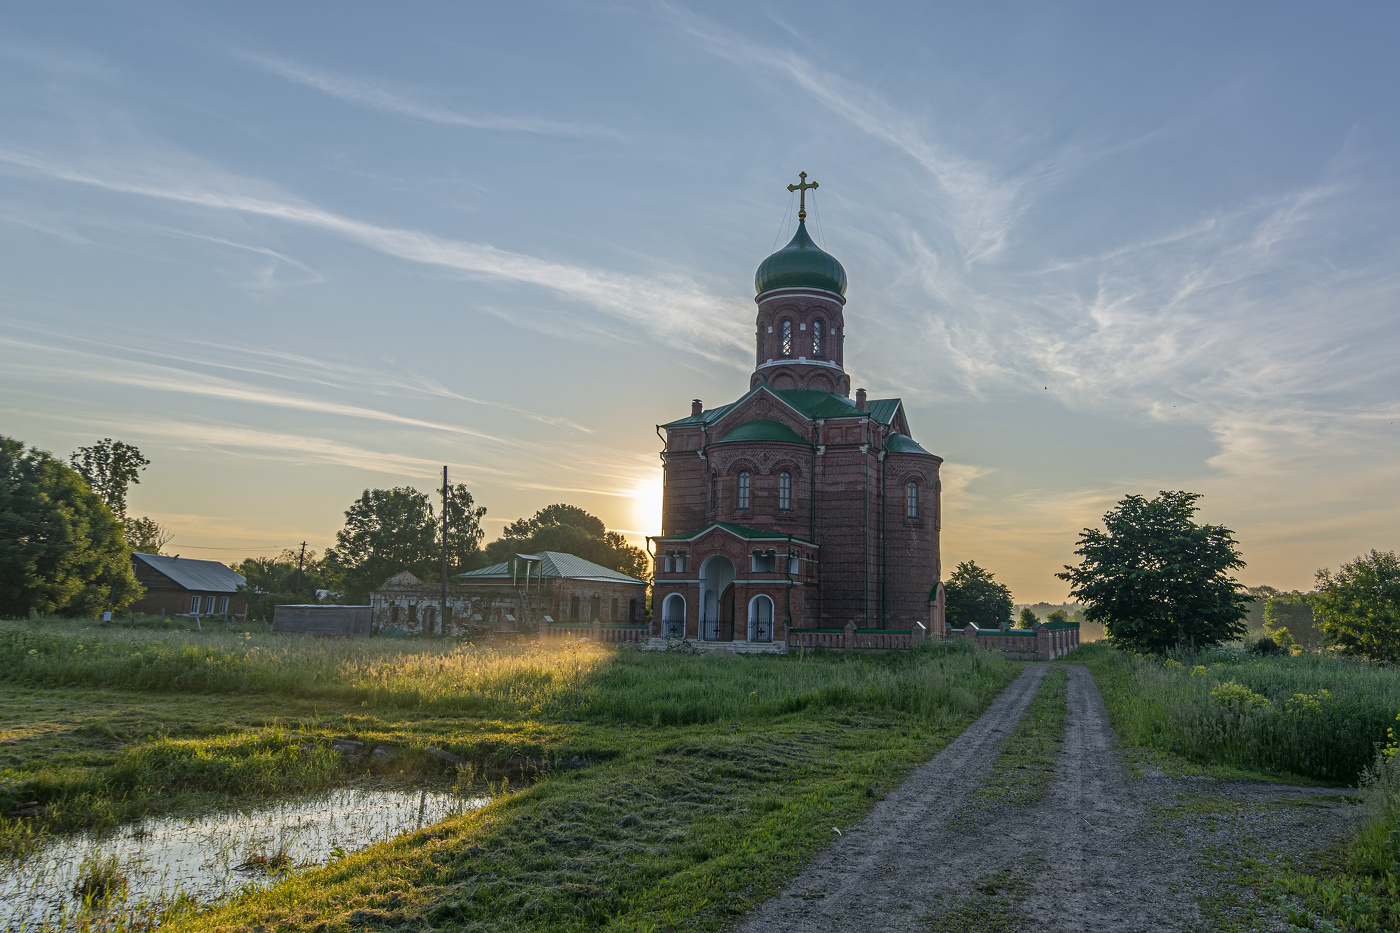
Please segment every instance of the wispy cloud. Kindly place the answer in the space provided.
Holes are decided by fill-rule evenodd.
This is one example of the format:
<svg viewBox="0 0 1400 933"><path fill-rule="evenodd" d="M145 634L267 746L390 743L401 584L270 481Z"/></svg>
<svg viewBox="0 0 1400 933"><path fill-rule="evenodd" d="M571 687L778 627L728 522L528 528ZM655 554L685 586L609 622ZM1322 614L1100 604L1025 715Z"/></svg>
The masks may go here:
<svg viewBox="0 0 1400 933"><path fill-rule="evenodd" d="M678 275L640 276L559 263L482 244L444 238L413 230L375 225L334 213L247 179L235 178L192 160L153 153L127 162L77 163L30 151L0 149L0 165L15 171L131 195L266 218L322 230L399 259L453 270L470 276L542 288L573 301L584 303L631 327L639 327L664 342L741 370L748 351L746 313L701 290L690 278Z"/></svg>
<svg viewBox="0 0 1400 933"><path fill-rule="evenodd" d="M572 137L597 137L620 139L622 135L606 127L527 116L506 115L481 112L464 112L424 101L422 97L383 81L340 74L275 57L239 52L238 57L260 69L350 104L422 122L461 128Z"/></svg>

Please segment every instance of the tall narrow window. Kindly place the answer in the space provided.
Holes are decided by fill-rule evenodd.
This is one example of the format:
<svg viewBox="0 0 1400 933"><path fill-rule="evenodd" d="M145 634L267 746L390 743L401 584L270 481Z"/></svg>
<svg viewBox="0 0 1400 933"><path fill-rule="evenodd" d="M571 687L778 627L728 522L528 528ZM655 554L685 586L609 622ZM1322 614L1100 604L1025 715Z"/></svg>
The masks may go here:
<svg viewBox="0 0 1400 933"><path fill-rule="evenodd" d="M600 597L596 595L591 597L590 604L590 620L599 620L601 615L600 610Z"/></svg>
<svg viewBox="0 0 1400 933"><path fill-rule="evenodd" d="M791 320L783 320L781 327L781 355L789 358L792 354L793 339L792 334L792 324Z"/></svg>
<svg viewBox="0 0 1400 933"><path fill-rule="evenodd" d="M581 600L579 596L575 595L570 598L570 617L571 621L580 621Z"/></svg>
<svg viewBox="0 0 1400 933"><path fill-rule="evenodd" d="M909 481L906 487L906 510L907 518L916 520L919 516L919 488L917 482Z"/></svg>
<svg viewBox="0 0 1400 933"><path fill-rule="evenodd" d="M784 471L779 474L779 502L778 506L780 510L790 510L792 507L792 478L790 472Z"/></svg>
<svg viewBox="0 0 1400 933"><path fill-rule="evenodd" d="M717 499L717 471L712 471L710 497L712 510L717 509L718 500Z"/></svg>
<svg viewBox="0 0 1400 933"><path fill-rule="evenodd" d="M741 509L748 509L750 506L750 474L746 471L741 471L738 475L736 502L736 508Z"/></svg>
<svg viewBox="0 0 1400 933"><path fill-rule="evenodd" d="M823 358L823 325L821 320L815 320L813 323L812 335L813 345L813 358L818 359Z"/></svg>
<svg viewBox="0 0 1400 933"><path fill-rule="evenodd" d="M619 620L619 597L611 597L610 616L610 620L615 622Z"/></svg>
<svg viewBox="0 0 1400 933"><path fill-rule="evenodd" d="M200 613L201 603L201 598L198 594L191 597L191 613L196 615Z"/></svg>

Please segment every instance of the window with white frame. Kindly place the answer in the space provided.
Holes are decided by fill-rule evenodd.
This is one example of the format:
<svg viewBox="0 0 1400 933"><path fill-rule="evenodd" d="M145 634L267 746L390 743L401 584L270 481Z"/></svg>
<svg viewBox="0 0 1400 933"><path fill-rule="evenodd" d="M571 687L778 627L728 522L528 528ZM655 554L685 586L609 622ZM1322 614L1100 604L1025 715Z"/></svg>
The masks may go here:
<svg viewBox="0 0 1400 933"><path fill-rule="evenodd" d="M191 604L190 613L196 615L200 613L201 605L202 601L200 595L195 595L191 597Z"/></svg>
<svg viewBox="0 0 1400 933"><path fill-rule="evenodd" d="M781 325L781 355L789 358L792 354L793 343L792 324L792 320L784 320Z"/></svg>
<svg viewBox="0 0 1400 933"><path fill-rule="evenodd" d="M778 508L781 510L791 510L792 506L792 478L791 473L787 471L782 471L779 476L779 497Z"/></svg>
<svg viewBox="0 0 1400 933"><path fill-rule="evenodd" d="M910 480L906 486L906 515L908 519L917 519L919 516L919 486L917 481Z"/></svg>
<svg viewBox="0 0 1400 933"><path fill-rule="evenodd" d="M736 496L736 509L750 509L750 474L746 471L742 471L738 474Z"/></svg>
<svg viewBox="0 0 1400 933"><path fill-rule="evenodd" d="M221 597L220 599L219 614L227 614L229 607L229 597Z"/></svg>
<svg viewBox="0 0 1400 933"><path fill-rule="evenodd" d="M687 563L687 554L683 552L675 554L675 566L676 572L685 572Z"/></svg>

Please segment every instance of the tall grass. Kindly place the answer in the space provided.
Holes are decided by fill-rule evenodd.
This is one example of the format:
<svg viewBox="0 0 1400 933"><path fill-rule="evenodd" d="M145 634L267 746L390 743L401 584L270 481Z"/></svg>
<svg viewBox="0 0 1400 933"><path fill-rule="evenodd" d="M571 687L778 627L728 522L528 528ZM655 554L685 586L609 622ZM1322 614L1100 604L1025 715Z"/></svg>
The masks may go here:
<svg viewBox="0 0 1400 933"><path fill-rule="evenodd" d="M986 685L1008 681L1011 663L991 654L929 645L909 654L863 657L824 654L730 658L619 650L595 644L480 646L378 639L328 640L276 635L139 631L14 622L0 624L0 681L47 687L77 686L179 692L273 694L347 701L367 707L404 707L447 713L501 716L558 717L648 725L678 725L774 716L810 709L853 708L910 713L927 720L950 721L977 707Z"/></svg>
<svg viewBox="0 0 1400 933"><path fill-rule="evenodd" d="M1128 743L1158 748L1197 762L1302 776L1335 783L1355 783L1373 760L1400 708L1400 671L1315 655L1264 658L1228 648L1179 659L1159 659L1132 655L1098 644L1083 647L1077 656L1088 662L1109 706L1116 731Z"/></svg>

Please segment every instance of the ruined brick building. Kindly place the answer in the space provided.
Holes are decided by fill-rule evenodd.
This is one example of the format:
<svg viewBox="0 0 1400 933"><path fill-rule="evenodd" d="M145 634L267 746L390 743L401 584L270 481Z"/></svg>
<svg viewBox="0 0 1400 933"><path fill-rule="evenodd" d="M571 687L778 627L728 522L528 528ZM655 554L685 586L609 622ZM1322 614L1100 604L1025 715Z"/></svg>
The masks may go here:
<svg viewBox="0 0 1400 933"><path fill-rule="evenodd" d="M840 262L814 244L805 227L805 173L798 227L790 243L763 261L756 273L756 364L747 393L730 404L708 409L694 400L690 415L661 426L665 430L663 534L655 538L654 636L738 642L786 642L791 631L846 627L942 635L939 540L941 459L913 441L901 399L870 399L858 388L853 401L844 364L846 274Z"/></svg>

